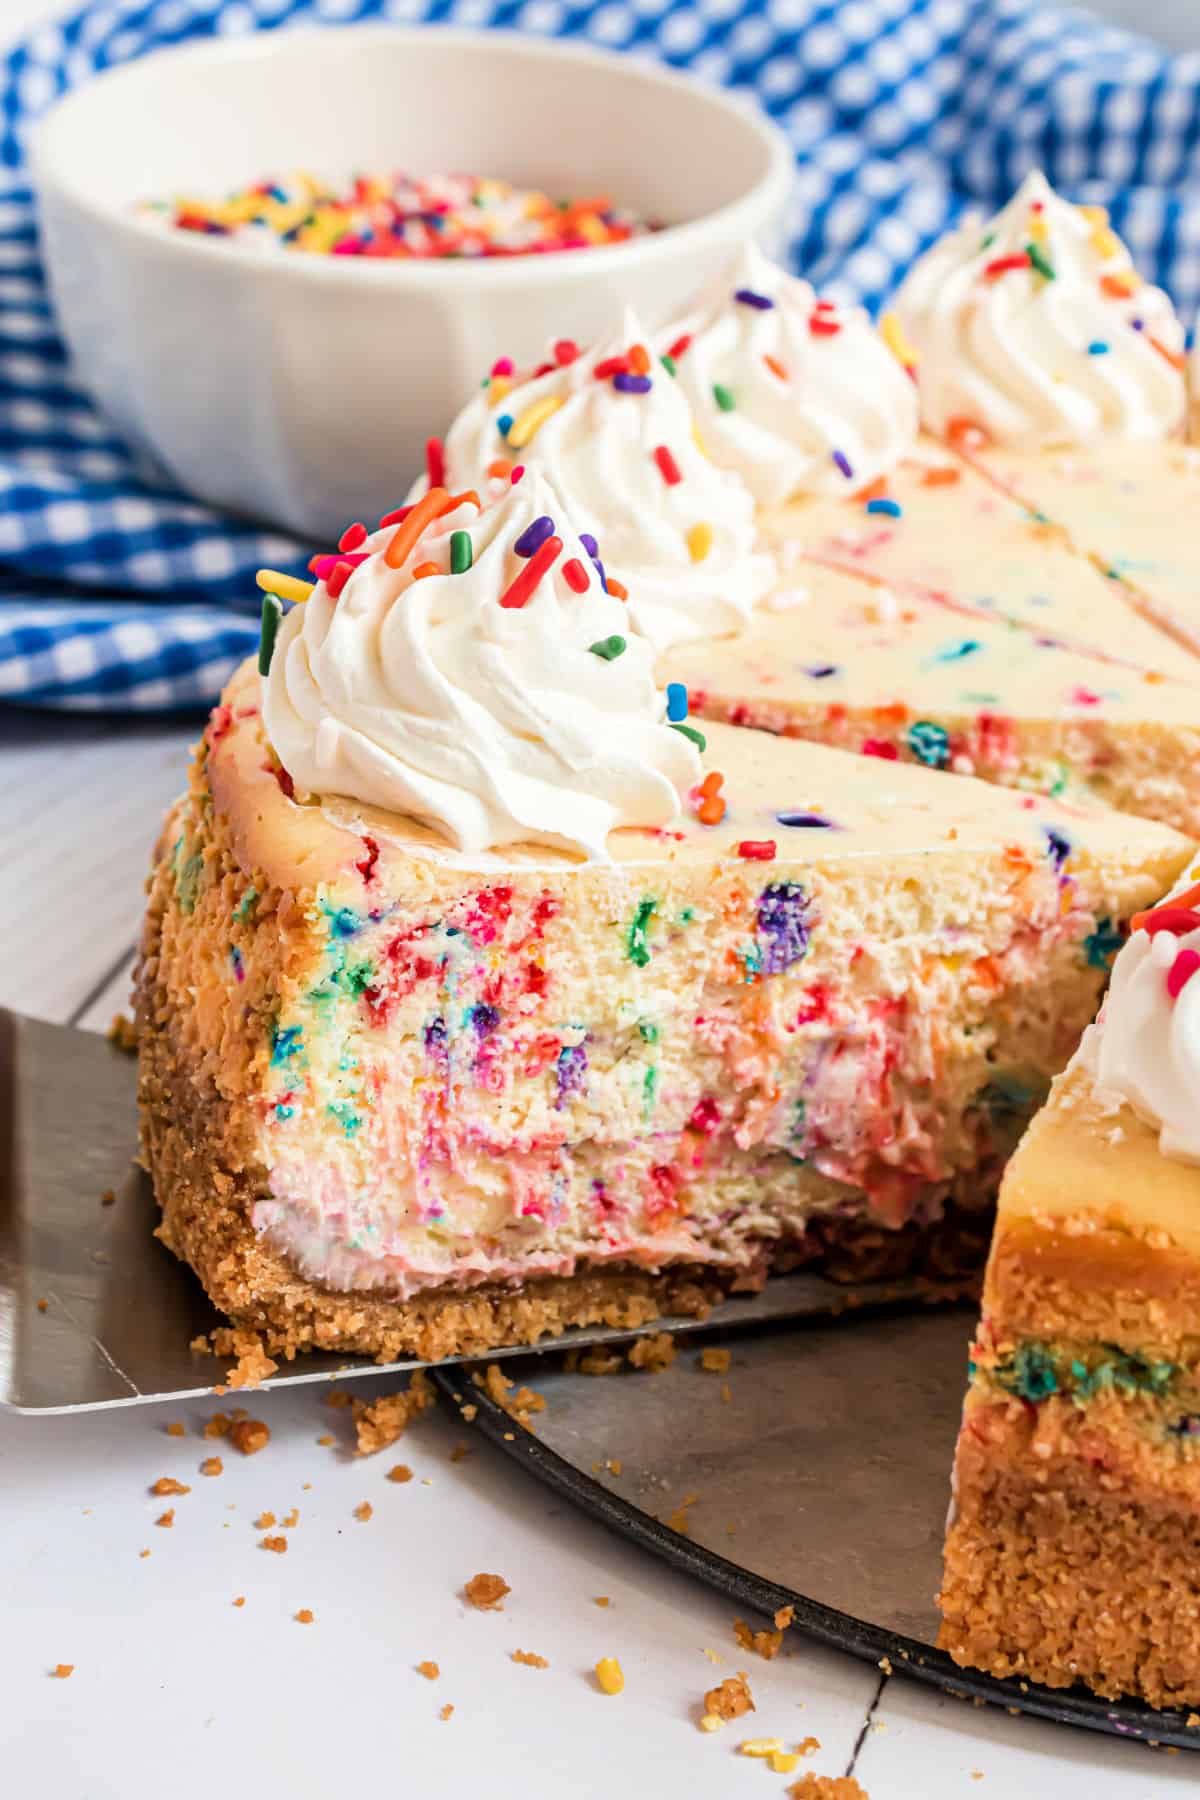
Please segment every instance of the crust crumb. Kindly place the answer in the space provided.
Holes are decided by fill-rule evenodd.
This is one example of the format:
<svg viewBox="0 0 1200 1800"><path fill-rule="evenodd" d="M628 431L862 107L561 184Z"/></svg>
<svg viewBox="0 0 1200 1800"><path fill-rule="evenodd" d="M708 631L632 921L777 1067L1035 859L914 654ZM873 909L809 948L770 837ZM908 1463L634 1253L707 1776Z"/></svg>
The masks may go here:
<svg viewBox="0 0 1200 1800"><path fill-rule="evenodd" d="M166 1434L172 1437L179 1438L186 1436L186 1426L181 1422L176 1421L167 1423L165 1428Z"/></svg>
<svg viewBox="0 0 1200 1800"><path fill-rule="evenodd" d="M224 1466L220 1457L212 1456L203 1460L200 1466L200 1474L209 1477L218 1477L224 1472Z"/></svg>
<svg viewBox="0 0 1200 1800"><path fill-rule="evenodd" d="M500 1610L503 1599L511 1592L510 1586L499 1575L490 1573L478 1573L465 1584L464 1591L465 1597L471 1605L480 1610Z"/></svg>
<svg viewBox="0 0 1200 1800"><path fill-rule="evenodd" d="M317 1444L322 1447L327 1447L332 1445L335 1441L332 1434L322 1434L316 1440Z"/></svg>
<svg viewBox="0 0 1200 1800"><path fill-rule="evenodd" d="M115 1190L110 1188L103 1191L101 1195L101 1205L107 1207L115 1205L117 1197Z"/></svg>
<svg viewBox="0 0 1200 1800"><path fill-rule="evenodd" d="M231 1424L228 1435L233 1446L242 1454L247 1456L256 1454L264 1448L270 1439L270 1430L264 1421L250 1419L238 1419Z"/></svg>
<svg viewBox="0 0 1200 1800"><path fill-rule="evenodd" d="M44 1298L39 1298L36 1302L36 1308L41 1313L47 1312L49 1303L48 1299Z"/></svg>
<svg viewBox="0 0 1200 1800"><path fill-rule="evenodd" d="M415 1418L435 1404L435 1394L423 1370L418 1370L413 1375L407 1388L369 1403L350 1398L359 1455L372 1455L396 1442ZM329 1404L345 1404L331 1395Z"/></svg>
<svg viewBox="0 0 1200 1800"><path fill-rule="evenodd" d="M528 1652L517 1648L511 1654L511 1660L515 1663L539 1669L546 1669L550 1667L549 1660L536 1653Z"/></svg>
<svg viewBox="0 0 1200 1800"><path fill-rule="evenodd" d="M58 1663L51 1672L54 1678L63 1679L69 1678L74 1672L75 1665L67 1663Z"/></svg>
<svg viewBox="0 0 1200 1800"><path fill-rule="evenodd" d="M286 1530L294 1529L299 1522L300 1515L298 1507L293 1507L290 1512L282 1517L279 1522L282 1528Z"/></svg>
<svg viewBox="0 0 1200 1800"><path fill-rule="evenodd" d="M151 1550L148 1548L144 1548L139 1551L139 1558L144 1559L149 1558L151 1554Z"/></svg>
<svg viewBox="0 0 1200 1800"><path fill-rule="evenodd" d="M281 1535L267 1535L260 1542L260 1547L269 1551L280 1554L286 1553L288 1546L288 1541L286 1537Z"/></svg>
<svg viewBox="0 0 1200 1800"><path fill-rule="evenodd" d="M122 1011L118 1011L113 1016L106 1033L107 1040L118 1050L127 1055L135 1054L138 1047L138 1036L136 1022Z"/></svg>
<svg viewBox="0 0 1200 1800"><path fill-rule="evenodd" d="M152 1495L159 1497L171 1495L185 1495L191 1492L190 1487L170 1477L162 1477L157 1480L149 1490Z"/></svg>
<svg viewBox="0 0 1200 1800"><path fill-rule="evenodd" d="M373 1516L373 1505L368 1501L364 1501L354 1508L354 1516L360 1522L368 1522Z"/></svg>
<svg viewBox="0 0 1200 1800"><path fill-rule="evenodd" d="M746 1672L740 1670L736 1675L725 1678L720 1684L706 1692L704 1696L704 1710L706 1715L713 1715L722 1720L730 1720L756 1710L749 1686Z"/></svg>
<svg viewBox="0 0 1200 1800"><path fill-rule="evenodd" d="M853 1777L831 1777L808 1773L786 1790L790 1800L870 1800L869 1795Z"/></svg>
<svg viewBox="0 0 1200 1800"><path fill-rule="evenodd" d="M778 1631L785 1631L793 1624L795 1613L794 1606L790 1604L777 1611L774 1615L773 1622Z"/></svg>
<svg viewBox="0 0 1200 1800"><path fill-rule="evenodd" d="M449 1720L452 1716L455 1709L453 1703L447 1703L441 1708L438 1717L444 1722Z"/></svg>
<svg viewBox="0 0 1200 1800"><path fill-rule="evenodd" d="M700 1357L700 1366L703 1371L716 1374L726 1374L731 1366L731 1353L728 1349L709 1346L702 1349Z"/></svg>
<svg viewBox="0 0 1200 1800"><path fill-rule="evenodd" d="M599 1607L608 1607L610 1604L610 1597L606 1596L594 1596L594 1604Z"/></svg>
<svg viewBox="0 0 1200 1800"><path fill-rule="evenodd" d="M237 1596L232 1600L232 1605L237 1608L242 1608L245 1604L245 1596Z"/></svg>
<svg viewBox="0 0 1200 1800"><path fill-rule="evenodd" d="M734 1636L739 1646L744 1650L758 1654L766 1660L774 1659L782 1646L783 1631L752 1630L742 1619L735 1619L733 1627Z"/></svg>
<svg viewBox="0 0 1200 1800"><path fill-rule="evenodd" d="M688 1515L688 1509L698 1501L698 1494L688 1494L681 1502L679 1506L666 1520L668 1528L685 1537L690 1536L690 1521Z"/></svg>
<svg viewBox="0 0 1200 1800"><path fill-rule="evenodd" d="M513 1391L514 1384L497 1364L489 1364L483 1376L476 1372L473 1377L474 1384L485 1390L493 1402L526 1430L533 1431L532 1414L546 1411L546 1398L524 1385Z"/></svg>
<svg viewBox="0 0 1200 1800"><path fill-rule="evenodd" d="M156 1526L163 1528L172 1528L175 1520L175 1508L170 1508L163 1512L155 1521Z"/></svg>
<svg viewBox="0 0 1200 1800"><path fill-rule="evenodd" d="M396 1464L387 1473L387 1479L392 1482L399 1483L411 1482L413 1475L411 1468L403 1464Z"/></svg>
<svg viewBox="0 0 1200 1800"><path fill-rule="evenodd" d="M602 1376L617 1372L622 1366L622 1358L619 1353L609 1352L596 1347L580 1357L577 1365L579 1372L591 1376Z"/></svg>
<svg viewBox="0 0 1200 1800"><path fill-rule="evenodd" d="M222 1358L235 1357L237 1362L226 1373L227 1386L236 1390L255 1388L278 1369L278 1363L267 1354L262 1338L256 1331L243 1327L219 1327L211 1334L214 1353Z"/></svg>
<svg viewBox="0 0 1200 1800"><path fill-rule="evenodd" d="M416 1672L431 1681L438 1679L440 1675L440 1667L436 1661L426 1660L416 1665Z"/></svg>
<svg viewBox="0 0 1200 1800"><path fill-rule="evenodd" d="M314 1622L314 1614L309 1608L300 1608L295 1615L296 1621L302 1624L307 1625Z"/></svg>
<svg viewBox="0 0 1200 1800"><path fill-rule="evenodd" d="M642 1337L633 1344L627 1353L628 1360L631 1366L653 1373L663 1372L671 1367L676 1357L676 1346L670 1334L664 1331Z"/></svg>
<svg viewBox="0 0 1200 1800"><path fill-rule="evenodd" d="M276 1524L276 1516L273 1511L264 1511L257 1516L253 1522L256 1529L266 1531Z"/></svg>
<svg viewBox="0 0 1200 1800"><path fill-rule="evenodd" d="M467 1422L472 1422L478 1417L478 1406L474 1403L469 1403L461 1407L461 1417Z"/></svg>
<svg viewBox="0 0 1200 1800"><path fill-rule="evenodd" d="M231 1418L223 1412L216 1412L205 1424L203 1434L206 1439L221 1439L227 1437L230 1433L232 1422Z"/></svg>

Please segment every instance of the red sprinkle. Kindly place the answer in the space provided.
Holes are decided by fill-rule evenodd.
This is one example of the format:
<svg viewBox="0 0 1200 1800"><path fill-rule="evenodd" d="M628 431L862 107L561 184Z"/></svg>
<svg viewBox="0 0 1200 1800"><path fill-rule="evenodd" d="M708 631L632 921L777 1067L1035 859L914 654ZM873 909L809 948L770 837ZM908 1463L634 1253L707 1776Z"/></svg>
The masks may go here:
<svg viewBox="0 0 1200 1800"><path fill-rule="evenodd" d="M666 483L672 486L680 484L682 477L676 461L670 449L665 446L659 446L653 450L653 458Z"/></svg>
<svg viewBox="0 0 1200 1800"><path fill-rule="evenodd" d="M896 744L874 738L866 739L861 748L861 754L889 761L898 760L899 753Z"/></svg>
<svg viewBox="0 0 1200 1800"><path fill-rule="evenodd" d="M985 265L982 271L982 277L986 280L993 280L1006 273L1031 266L1028 252L1023 250L996 258Z"/></svg>
<svg viewBox="0 0 1200 1800"><path fill-rule="evenodd" d="M1164 930L1175 936L1182 936L1200 928L1200 913L1188 907L1172 905L1159 907L1148 913L1137 915L1132 922L1133 929L1144 929L1151 937Z"/></svg>
<svg viewBox="0 0 1200 1800"><path fill-rule="evenodd" d="M405 505L383 516L380 520L380 529L396 524L402 523L413 509L411 505Z"/></svg>
<svg viewBox="0 0 1200 1800"><path fill-rule="evenodd" d="M839 321L814 312L809 319L809 326L810 334L820 336L830 336L838 334L842 328Z"/></svg>
<svg viewBox="0 0 1200 1800"><path fill-rule="evenodd" d="M429 488L445 486L445 458L442 440L437 437L429 437L426 446L426 466Z"/></svg>
<svg viewBox="0 0 1200 1800"><path fill-rule="evenodd" d="M533 557L525 563L512 582L500 597L499 606L508 609L519 609L524 607L533 595L541 581L562 551L562 540L555 535L545 540Z"/></svg>
<svg viewBox="0 0 1200 1800"><path fill-rule="evenodd" d="M353 565L349 560L339 559L335 564L333 568L325 577L326 589L330 597L336 600L341 594L353 571Z"/></svg>
<svg viewBox="0 0 1200 1800"><path fill-rule="evenodd" d="M576 361L580 353L578 345L572 340L568 339L557 340L553 347L555 361L559 367L567 366Z"/></svg>
<svg viewBox="0 0 1200 1800"><path fill-rule="evenodd" d="M1195 909L1200 913L1200 882L1179 893L1172 895L1154 907L1137 913L1130 920L1130 932L1141 929L1154 930L1152 923L1159 915L1170 911Z"/></svg>
<svg viewBox="0 0 1200 1800"><path fill-rule="evenodd" d="M360 873L365 883L370 883L380 854L379 843L369 835L364 835L363 842L366 848L366 855L355 863L356 870Z"/></svg>
<svg viewBox="0 0 1200 1800"><path fill-rule="evenodd" d="M683 334L671 345L667 353L673 360L681 358L693 342L693 334Z"/></svg>
<svg viewBox="0 0 1200 1800"><path fill-rule="evenodd" d="M1187 984L1200 968L1200 953L1191 948L1184 948L1178 952L1173 963L1166 976L1166 984L1168 993L1173 1000L1177 998Z"/></svg>
<svg viewBox="0 0 1200 1800"><path fill-rule="evenodd" d="M563 565L562 574L568 586L574 593L581 594L586 592L589 586L589 580L586 569L580 560L576 558L571 558Z"/></svg>
<svg viewBox="0 0 1200 1800"><path fill-rule="evenodd" d="M595 378L599 380L606 380L619 373L630 373L630 362L627 355L616 355L602 360L596 364L593 373Z"/></svg>
<svg viewBox="0 0 1200 1800"><path fill-rule="evenodd" d="M356 551L365 540L368 535L366 525L360 522L355 522L347 527L338 541L338 550L345 552Z"/></svg>
<svg viewBox="0 0 1200 1800"><path fill-rule="evenodd" d="M771 861L776 858L777 846L775 840L742 840L736 847L737 855L744 860Z"/></svg>

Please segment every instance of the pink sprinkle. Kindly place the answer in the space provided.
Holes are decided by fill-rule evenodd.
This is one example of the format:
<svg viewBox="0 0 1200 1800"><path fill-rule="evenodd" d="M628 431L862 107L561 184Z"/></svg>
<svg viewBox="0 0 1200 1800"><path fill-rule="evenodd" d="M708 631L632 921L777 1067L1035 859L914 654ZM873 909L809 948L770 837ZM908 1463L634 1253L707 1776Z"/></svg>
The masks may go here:
<svg viewBox="0 0 1200 1800"><path fill-rule="evenodd" d="M1200 967L1200 953L1191 948L1184 948L1178 952L1166 976L1167 991L1172 1000L1176 1000L1184 988Z"/></svg>
<svg viewBox="0 0 1200 1800"><path fill-rule="evenodd" d="M370 553L358 552L347 552L344 556L332 555L320 555L310 559L309 570L320 579L327 580L339 562L343 562L353 568L370 559Z"/></svg>
<svg viewBox="0 0 1200 1800"><path fill-rule="evenodd" d="M1090 689L1082 685L1076 687L1071 696L1072 703L1081 706L1096 706L1102 704L1102 696Z"/></svg>
<svg viewBox="0 0 1200 1800"><path fill-rule="evenodd" d="M525 473L525 465L518 464L512 469L510 479L511 485L517 485Z"/></svg>
<svg viewBox="0 0 1200 1800"><path fill-rule="evenodd" d="M506 356L496 360L491 369L491 376L496 377L506 377L513 375L515 366L513 360Z"/></svg>

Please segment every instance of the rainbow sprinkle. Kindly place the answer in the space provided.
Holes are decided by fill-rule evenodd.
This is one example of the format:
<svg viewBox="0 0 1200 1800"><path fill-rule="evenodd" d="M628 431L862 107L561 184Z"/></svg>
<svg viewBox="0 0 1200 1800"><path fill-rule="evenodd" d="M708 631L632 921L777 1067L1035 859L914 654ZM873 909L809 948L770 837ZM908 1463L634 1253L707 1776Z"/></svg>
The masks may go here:
<svg viewBox="0 0 1200 1800"><path fill-rule="evenodd" d="M231 239L271 249L374 259L465 259L537 254L618 244L662 228L616 206L603 194L556 200L542 192L475 175L432 175L421 179L399 172L361 173L344 183L326 181L304 171L253 183L220 199L187 196L141 203L138 214L152 223L214 239Z"/></svg>

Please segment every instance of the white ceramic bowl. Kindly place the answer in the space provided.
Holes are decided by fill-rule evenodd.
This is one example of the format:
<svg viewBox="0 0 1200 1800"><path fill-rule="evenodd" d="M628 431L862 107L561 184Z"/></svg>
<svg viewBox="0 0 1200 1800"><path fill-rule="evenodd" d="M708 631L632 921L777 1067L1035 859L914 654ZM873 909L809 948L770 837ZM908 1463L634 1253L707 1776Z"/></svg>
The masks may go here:
<svg viewBox="0 0 1200 1800"><path fill-rule="evenodd" d="M742 100L625 56L489 32L379 26L275 32L165 51L101 76L57 105L39 129L33 159L47 269L61 324L82 380L129 441L156 457L177 484L203 499L325 541L351 518L373 518L397 503L420 464L427 436L442 432L500 353L531 363L555 335L590 341L616 327L624 301L658 324L753 236L771 246L791 186L792 151L780 132ZM188 192L212 196L295 166L337 179L357 169L468 170L566 194L598 191L669 228L628 244L525 258L407 263L283 253L161 228L135 216L136 201Z"/></svg>

